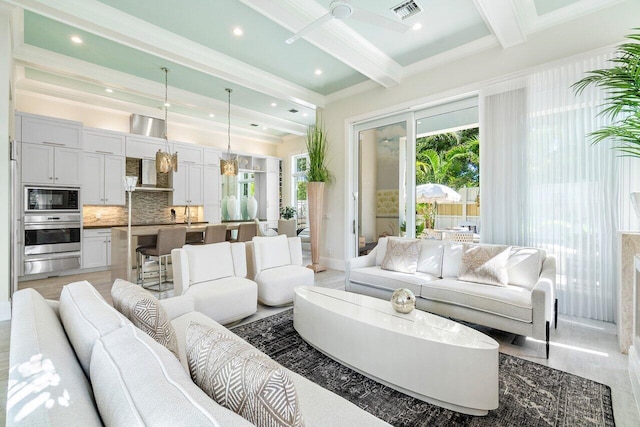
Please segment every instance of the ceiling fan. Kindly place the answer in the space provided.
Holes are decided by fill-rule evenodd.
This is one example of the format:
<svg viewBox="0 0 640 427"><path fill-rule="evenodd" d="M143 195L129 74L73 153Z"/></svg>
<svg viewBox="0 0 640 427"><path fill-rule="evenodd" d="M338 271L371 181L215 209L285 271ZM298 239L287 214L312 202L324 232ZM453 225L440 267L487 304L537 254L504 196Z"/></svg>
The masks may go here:
<svg viewBox="0 0 640 427"><path fill-rule="evenodd" d="M353 19L380 27L385 29L402 33L408 30L409 26L364 9L354 7L349 0L342 1L338 0L332 0L329 6L329 12L311 23L286 40L286 44L290 44L334 18L340 20Z"/></svg>

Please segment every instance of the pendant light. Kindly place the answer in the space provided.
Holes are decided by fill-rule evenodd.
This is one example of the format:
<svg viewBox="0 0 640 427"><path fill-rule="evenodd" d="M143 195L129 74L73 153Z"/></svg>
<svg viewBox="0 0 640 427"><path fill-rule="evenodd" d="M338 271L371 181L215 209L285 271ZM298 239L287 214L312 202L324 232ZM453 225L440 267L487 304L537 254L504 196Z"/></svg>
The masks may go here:
<svg viewBox="0 0 640 427"><path fill-rule="evenodd" d="M228 176L236 176L238 173L238 163L237 156L233 159L230 150L230 118L231 96L232 89L226 88L228 95L228 147L227 156L226 160L221 159L220 167L221 175Z"/></svg>
<svg viewBox="0 0 640 427"><path fill-rule="evenodd" d="M169 69L165 67L160 68L165 74L165 86L164 109L165 114L164 121L164 135L166 152L159 149L156 155L156 171L160 173L167 173L171 171L177 172L178 168L178 159L177 152L172 154L171 154L167 136L168 114L168 108L170 104L168 102L168 75Z"/></svg>

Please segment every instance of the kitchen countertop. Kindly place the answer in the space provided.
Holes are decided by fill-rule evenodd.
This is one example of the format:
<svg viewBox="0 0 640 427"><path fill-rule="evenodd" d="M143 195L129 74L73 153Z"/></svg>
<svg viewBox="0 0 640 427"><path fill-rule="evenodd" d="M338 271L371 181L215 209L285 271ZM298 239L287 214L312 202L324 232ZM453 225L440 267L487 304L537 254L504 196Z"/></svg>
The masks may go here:
<svg viewBox="0 0 640 427"><path fill-rule="evenodd" d="M84 225L82 229L99 229L119 227L126 227L129 225L125 223L125 224L96 225ZM147 226L155 226L178 225L185 225L188 223L142 223L138 224L132 224L132 227ZM199 225L208 224L208 222L204 221L196 221L190 223L193 225Z"/></svg>

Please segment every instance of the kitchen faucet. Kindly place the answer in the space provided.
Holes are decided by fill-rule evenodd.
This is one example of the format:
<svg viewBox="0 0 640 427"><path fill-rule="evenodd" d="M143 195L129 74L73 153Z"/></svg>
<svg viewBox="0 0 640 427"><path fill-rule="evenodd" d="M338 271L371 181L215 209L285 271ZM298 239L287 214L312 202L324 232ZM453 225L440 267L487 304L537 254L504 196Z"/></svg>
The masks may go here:
<svg viewBox="0 0 640 427"><path fill-rule="evenodd" d="M191 216L190 207L187 203L187 205L185 205L184 215L186 216L188 228L189 227L191 226Z"/></svg>

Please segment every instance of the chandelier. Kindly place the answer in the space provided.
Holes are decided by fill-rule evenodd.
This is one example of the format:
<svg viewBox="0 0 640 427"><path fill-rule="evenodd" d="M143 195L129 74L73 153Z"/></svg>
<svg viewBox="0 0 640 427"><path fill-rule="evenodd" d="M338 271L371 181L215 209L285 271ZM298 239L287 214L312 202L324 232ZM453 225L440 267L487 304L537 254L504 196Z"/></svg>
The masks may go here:
<svg viewBox="0 0 640 427"><path fill-rule="evenodd" d="M228 176L236 176L238 173L238 162L237 157L233 159L231 155L230 138L230 117L231 95L232 89L226 88L228 95L228 147L227 156L226 160L221 159L220 166L221 175Z"/></svg>
<svg viewBox="0 0 640 427"><path fill-rule="evenodd" d="M165 115L164 120L164 126L165 152L160 148L156 154L156 171L160 173L167 173L171 171L177 172L178 168L178 159L177 152L172 154L171 155L167 134L168 112L168 108L170 105L168 102L168 75L169 69L165 67L160 68L165 74L165 87L164 110Z"/></svg>

